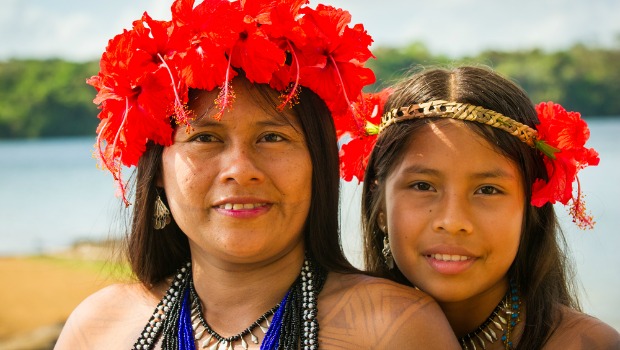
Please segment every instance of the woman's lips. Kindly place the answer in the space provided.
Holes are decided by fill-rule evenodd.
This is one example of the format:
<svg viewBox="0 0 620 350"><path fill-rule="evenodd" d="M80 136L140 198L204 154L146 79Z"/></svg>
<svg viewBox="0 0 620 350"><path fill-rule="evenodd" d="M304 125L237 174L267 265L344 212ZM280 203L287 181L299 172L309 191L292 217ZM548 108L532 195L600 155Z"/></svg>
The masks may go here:
<svg viewBox="0 0 620 350"><path fill-rule="evenodd" d="M262 200L254 201L249 200L240 200L222 201L213 207L215 211L223 215L236 218L256 218L268 212L272 205Z"/></svg>
<svg viewBox="0 0 620 350"><path fill-rule="evenodd" d="M244 210L253 209L267 205L267 203L225 203L227 204L222 204L217 206L217 208L221 209L230 210Z"/></svg>

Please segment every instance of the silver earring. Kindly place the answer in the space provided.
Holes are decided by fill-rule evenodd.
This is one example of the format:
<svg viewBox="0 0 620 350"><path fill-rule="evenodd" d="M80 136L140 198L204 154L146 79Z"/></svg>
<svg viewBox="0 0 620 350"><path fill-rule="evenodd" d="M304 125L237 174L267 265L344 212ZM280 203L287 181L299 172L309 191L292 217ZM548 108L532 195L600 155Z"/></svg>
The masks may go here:
<svg viewBox="0 0 620 350"><path fill-rule="evenodd" d="M168 224L171 222L171 215L169 210L163 202L158 192L155 202L155 205L153 217L153 226L156 230L160 230L164 228Z"/></svg>
<svg viewBox="0 0 620 350"><path fill-rule="evenodd" d="M390 246L389 240L387 234L386 234L383 239L383 246L382 253L384 257L384 260L389 270L394 268L394 261Z"/></svg>

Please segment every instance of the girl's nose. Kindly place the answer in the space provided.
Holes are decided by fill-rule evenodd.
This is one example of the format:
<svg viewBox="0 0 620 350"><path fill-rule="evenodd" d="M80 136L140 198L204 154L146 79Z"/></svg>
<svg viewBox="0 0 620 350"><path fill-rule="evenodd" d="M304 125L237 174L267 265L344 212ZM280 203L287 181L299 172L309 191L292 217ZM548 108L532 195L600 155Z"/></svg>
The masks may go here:
<svg viewBox="0 0 620 350"><path fill-rule="evenodd" d="M436 211L435 217L433 220L433 227L436 232L446 232L452 234L468 234L472 232L473 228L470 213L471 208L466 197L460 195L445 193Z"/></svg>

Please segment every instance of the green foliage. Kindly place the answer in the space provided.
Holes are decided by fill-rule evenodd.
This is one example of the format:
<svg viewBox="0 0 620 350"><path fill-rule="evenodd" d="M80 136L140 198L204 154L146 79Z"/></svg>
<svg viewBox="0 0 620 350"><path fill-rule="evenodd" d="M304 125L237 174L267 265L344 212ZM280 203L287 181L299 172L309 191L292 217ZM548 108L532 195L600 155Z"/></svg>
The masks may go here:
<svg viewBox="0 0 620 350"><path fill-rule="evenodd" d="M449 59L444 56L432 56L422 43L416 43L404 48L395 48L381 47L374 50L377 59L370 64L377 76L377 83L367 90L377 91L405 75L408 70L421 66L455 66L461 64L472 64L488 66L514 81L524 88L534 103L551 100L561 104L569 110L579 111L586 116L616 116L620 115L620 77L620 45L616 48L591 48L578 44L565 51L546 53L538 49L512 52L485 51L475 56L456 59Z"/></svg>
<svg viewBox="0 0 620 350"><path fill-rule="evenodd" d="M368 67L374 71L377 77L377 82L373 85L368 90L375 91L391 84L405 76L412 69L416 67L441 64L446 64L450 62L449 58L442 56L433 56L423 43L416 42L402 48L382 47L372 50L377 59L368 61Z"/></svg>
<svg viewBox="0 0 620 350"><path fill-rule="evenodd" d="M98 123L96 106L92 102L94 95L94 89L85 84L85 79L97 73L98 64L94 62L84 63L75 63L58 60L12 60L7 62L0 62L0 138L13 138L24 137L29 138L55 136L92 135Z"/></svg>
<svg viewBox="0 0 620 350"><path fill-rule="evenodd" d="M512 79L524 88L535 103L552 100L561 104L569 110L579 111L586 116L599 116L620 115L620 101L617 97L620 91L620 50L588 48L582 45L576 45L566 51L556 52L546 54L538 50L508 53L484 52L474 59L478 61L487 62L496 70Z"/></svg>
<svg viewBox="0 0 620 350"><path fill-rule="evenodd" d="M586 116L620 116L620 54L620 40L617 48L602 49L576 45L564 51L548 52L536 50L509 52L485 51L475 56L455 59L430 53L423 43L416 42L404 47L378 47L373 50L377 59L369 61L369 65L377 74L377 82L368 91L376 91L405 76L410 70L420 66L448 66L466 63L487 65L513 80L523 87L535 103L550 100L560 103L568 109L579 111ZM85 135L93 135L98 123L96 106L92 102L96 92L93 88L84 83L87 78L98 73L98 62L76 63L56 60L12 60L0 63L0 139Z"/></svg>

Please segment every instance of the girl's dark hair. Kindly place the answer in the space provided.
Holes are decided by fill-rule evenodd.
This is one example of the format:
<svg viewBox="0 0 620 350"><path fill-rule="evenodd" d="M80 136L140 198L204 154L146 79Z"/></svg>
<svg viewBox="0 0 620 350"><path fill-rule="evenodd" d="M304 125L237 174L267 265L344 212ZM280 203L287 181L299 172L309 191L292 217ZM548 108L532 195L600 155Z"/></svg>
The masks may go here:
<svg viewBox="0 0 620 350"><path fill-rule="evenodd" d="M500 152L517 164L523 179L523 190L526 197L520 245L515 259L508 272L508 277L519 285L526 309L524 333L517 346L522 349L537 349L543 346L559 322L558 304L580 309L572 283L573 274L565 254L566 242L558 224L553 205L548 203L539 208L530 205L532 183L538 178L547 179L546 169L540 154L507 132L476 122L465 122L470 128L483 137ZM394 92L386 103L385 110L436 100L444 100L471 104L493 110L533 127L538 121L534 106L523 90L515 84L487 68L468 66L452 69L434 68L417 72L394 86ZM398 282L411 285L397 267L391 270L384 264L382 252L384 234L378 226L378 215L385 202L383 186L387 177L404 156L404 152L414 133L426 123L434 122L437 118L425 118L393 124L382 131L370 156L364 179L362 199L362 222L364 234L365 261L366 269L373 274L390 278Z"/></svg>
<svg viewBox="0 0 620 350"><path fill-rule="evenodd" d="M312 164L312 194L309 212L303 229L306 250L325 270L345 273L358 272L345 258L340 241L338 217L339 203L339 167L338 148L334 125L331 115L324 102L313 91L303 88L299 95L299 102L292 107L298 118L309 150ZM150 143L138 164L135 182L135 195L131 229L127 238L127 253L132 270L138 279L147 286L155 285L171 275L185 262L190 260L190 250L187 237L173 220L163 230L154 230L152 222L155 201L157 193L156 180L161 170L162 146ZM256 85L252 93L258 103L269 104L279 103L273 90L267 85ZM163 191L159 189L162 200L166 201Z"/></svg>

